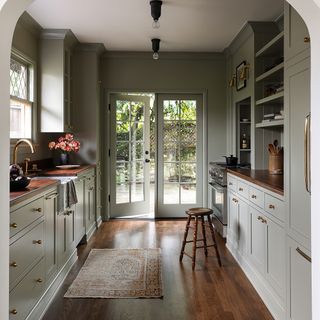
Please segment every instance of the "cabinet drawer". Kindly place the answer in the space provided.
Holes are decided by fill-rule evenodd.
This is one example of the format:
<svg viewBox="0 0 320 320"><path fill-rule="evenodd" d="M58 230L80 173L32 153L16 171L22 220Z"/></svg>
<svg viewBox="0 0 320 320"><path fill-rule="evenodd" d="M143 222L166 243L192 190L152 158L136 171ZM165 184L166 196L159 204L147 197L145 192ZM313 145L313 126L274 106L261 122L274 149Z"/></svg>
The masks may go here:
<svg viewBox="0 0 320 320"><path fill-rule="evenodd" d="M237 179L231 176L228 176L228 187L229 189L234 191L237 192Z"/></svg>
<svg viewBox="0 0 320 320"><path fill-rule="evenodd" d="M260 208L264 208L264 192L251 186L249 188L249 200L253 203L260 207Z"/></svg>
<svg viewBox="0 0 320 320"><path fill-rule="evenodd" d="M33 201L18 209L10 213L10 237L14 236L16 234L23 229L39 218L43 216L43 199L42 197L38 199Z"/></svg>
<svg viewBox="0 0 320 320"><path fill-rule="evenodd" d="M245 183L239 180L238 179L237 190L238 194L242 196L247 199L249 198L249 186Z"/></svg>
<svg viewBox="0 0 320 320"><path fill-rule="evenodd" d="M284 202L268 194L265 194L265 211L269 213L282 221L284 221L285 210L284 207Z"/></svg>
<svg viewBox="0 0 320 320"><path fill-rule="evenodd" d="M44 283L45 285L44 276L44 259L42 259L24 278L10 293L9 302L9 306L10 320L21 320L25 319L37 302L41 296L44 290Z"/></svg>
<svg viewBox="0 0 320 320"><path fill-rule="evenodd" d="M10 285L12 285L16 280L26 269L29 266L35 261L39 259L43 256L44 252L44 247L43 243L44 235L44 222L41 223L20 238L10 246Z"/></svg>

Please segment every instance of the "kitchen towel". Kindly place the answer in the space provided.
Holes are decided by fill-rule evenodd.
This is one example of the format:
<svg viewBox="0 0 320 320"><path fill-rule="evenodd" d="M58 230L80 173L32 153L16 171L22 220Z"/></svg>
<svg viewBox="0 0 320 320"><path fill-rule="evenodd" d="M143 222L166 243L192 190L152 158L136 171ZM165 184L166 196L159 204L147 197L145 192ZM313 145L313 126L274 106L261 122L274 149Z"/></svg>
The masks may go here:
<svg viewBox="0 0 320 320"><path fill-rule="evenodd" d="M66 207L69 208L73 205L77 203L78 202L75 185L73 181L74 180L71 180L67 182L66 187Z"/></svg>

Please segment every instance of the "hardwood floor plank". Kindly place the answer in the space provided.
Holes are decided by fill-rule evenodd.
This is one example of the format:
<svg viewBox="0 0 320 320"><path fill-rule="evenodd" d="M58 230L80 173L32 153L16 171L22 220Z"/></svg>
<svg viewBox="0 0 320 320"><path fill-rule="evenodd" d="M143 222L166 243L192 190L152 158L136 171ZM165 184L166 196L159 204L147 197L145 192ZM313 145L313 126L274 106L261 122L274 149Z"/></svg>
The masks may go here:
<svg viewBox="0 0 320 320"><path fill-rule="evenodd" d="M223 267L220 268L213 248L209 248L209 255L206 259L203 250L198 249L195 269L192 273L192 260L185 256L180 264L179 257L186 221L180 220L141 221L127 220L112 220L103 224L86 245L82 245L78 249L79 258L44 316L43 320L129 320L243 320L266 320L273 319L271 315L247 278L226 248L222 238L217 237ZM65 299L63 296L82 266L92 248L150 248L160 247L162 251L162 262L164 293L163 299ZM191 253L192 245L188 244L186 249Z"/></svg>

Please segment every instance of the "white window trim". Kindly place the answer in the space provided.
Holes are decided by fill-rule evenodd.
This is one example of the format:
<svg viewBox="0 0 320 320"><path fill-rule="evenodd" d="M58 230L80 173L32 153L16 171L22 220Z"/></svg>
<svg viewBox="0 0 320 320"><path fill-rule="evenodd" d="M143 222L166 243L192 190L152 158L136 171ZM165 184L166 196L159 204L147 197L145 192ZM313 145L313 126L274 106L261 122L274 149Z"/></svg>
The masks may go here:
<svg viewBox="0 0 320 320"><path fill-rule="evenodd" d="M16 48L12 47L11 52L11 58L16 59L16 60L29 65L28 72L28 84L29 88L28 93L28 100L22 99L18 97L12 96L10 94L10 99L17 100L23 102L30 103L31 101L32 107L32 113L31 118L32 116L31 127L31 140L35 143L37 139L37 127L38 123L37 108L37 66L36 61L31 58L27 55ZM13 147L19 139L17 138L10 138L10 143ZM32 71L30 74L30 69Z"/></svg>

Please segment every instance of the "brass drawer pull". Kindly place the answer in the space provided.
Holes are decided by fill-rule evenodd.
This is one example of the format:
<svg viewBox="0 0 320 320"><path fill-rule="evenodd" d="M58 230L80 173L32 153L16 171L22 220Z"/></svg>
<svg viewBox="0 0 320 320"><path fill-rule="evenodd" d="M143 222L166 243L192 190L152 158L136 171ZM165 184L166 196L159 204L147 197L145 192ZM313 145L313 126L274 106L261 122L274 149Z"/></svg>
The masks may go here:
<svg viewBox="0 0 320 320"><path fill-rule="evenodd" d="M253 194L254 195L251 195L252 200L253 199L257 199L257 196Z"/></svg>
<svg viewBox="0 0 320 320"><path fill-rule="evenodd" d="M310 257L305 253L298 247L297 246L296 250L301 256L311 263L312 261L311 257Z"/></svg>
<svg viewBox="0 0 320 320"><path fill-rule="evenodd" d="M90 190L88 191L93 191L94 189L94 187L92 187L88 189Z"/></svg>
<svg viewBox="0 0 320 320"><path fill-rule="evenodd" d="M39 278L35 281L38 283L42 283L44 281L40 278Z"/></svg>
<svg viewBox="0 0 320 320"><path fill-rule="evenodd" d="M235 198L233 198L232 201L235 201L233 202L238 203L238 200Z"/></svg>
<svg viewBox="0 0 320 320"><path fill-rule="evenodd" d="M269 205L269 209L275 209L275 206L271 204Z"/></svg>
<svg viewBox="0 0 320 320"><path fill-rule="evenodd" d="M306 43L310 43L310 37L304 37L304 42Z"/></svg>
<svg viewBox="0 0 320 320"><path fill-rule="evenodd" d="M71 210L69 210L65 212L65 215L69 216L74 212Z"/></svg>
<svg viewBox="0 0 320 320"><path fill-rule="evenodd" d="M17 223L13 223L9 225L11 226L9 227L13 228L17 228L18 227Z"/></svg>
<svg viewBox="0 0 320 320"><path fill-rule="evenodd" d="M234 184L231 182L229 182L229 185L232 186Z"/></svg>
<svg viewBox="0 0 320 320"><path fill-rule="evenodd" d="M16 315L18 313L16 309L12 309L10 312L11 314Z"/></svg>
<svg viewBox="0 0 320 320"><path fill-rule="evenodd" d="M41 245L42 244L42 240L34 240L33 242L34 244L38 244Z"/></svg>
<svg viewBox="0 0 320 320"><path fill-rule="evenodd" d="M13 262L9 265L12 267L17 267L18 266L16 262Z"/></svg>
<svg viewBox="0 0 320 320"><path fill-rule="evenodd" d="M267 220L260 216L258 216L258 220L262 222L263 223L267 224Z"/></svg>
<svg viewBox="0 0 320 320"><path fill-rule="evenodd" d="M241 192L244 191L243 188L239 188L240 193Z"/></svg>
<svg viewBox="0 0 320 320"><path fill-rule="evenodd" d="M42 212L42 208L35 208L34 211L38 212Z"/></svg>

